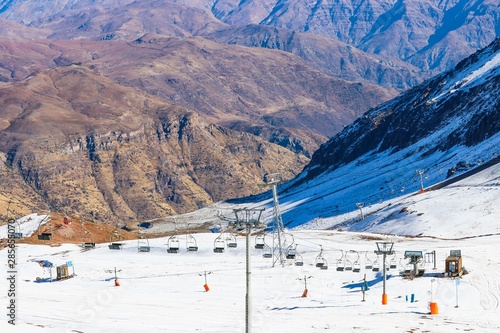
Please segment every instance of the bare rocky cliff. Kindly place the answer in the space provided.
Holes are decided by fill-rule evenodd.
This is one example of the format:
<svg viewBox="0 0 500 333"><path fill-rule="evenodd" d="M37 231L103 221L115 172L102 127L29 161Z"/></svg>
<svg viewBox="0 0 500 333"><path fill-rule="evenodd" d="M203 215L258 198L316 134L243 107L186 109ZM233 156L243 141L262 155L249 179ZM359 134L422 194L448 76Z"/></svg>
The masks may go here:
<svg viewBox="0 0 500 333"><path fill-rule="evenodd" d="M251 194L262 190L257 186L265 173L278 171L289 177L297 173L307 161L286 149L259 139L253 135L236 132L210 123L193 111L170 105L161 100L131 88L122 87L97 75L87 68L73 65L44 72L16 84L0 88L0 113L3 121L0 131L0 150L5 152L1 177L10 179L13 172L23 181L0 191L5 198L24 187L33 195L33 206L45 201L55 210L76 213L98 212L97 217L100 221L116 222L150 218L189 211L225 198Z"/></svg>

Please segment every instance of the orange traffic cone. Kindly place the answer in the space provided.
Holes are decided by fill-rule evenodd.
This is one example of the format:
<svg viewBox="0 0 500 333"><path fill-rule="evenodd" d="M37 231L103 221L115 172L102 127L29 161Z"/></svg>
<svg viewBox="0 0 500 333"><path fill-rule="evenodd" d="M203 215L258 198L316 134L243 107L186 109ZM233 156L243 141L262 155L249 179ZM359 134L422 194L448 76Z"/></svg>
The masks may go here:
<svg viewBox="0 0 500 333"><path fill-rule="evenodd" d="M307 287L306 290L305 288L301 297L304 297L302 298L307 297L308 291Z"/></svg>
<svg viewBox="0 0 500 333"><path fill-rule="evenodd" d="M120 285L117 279L113 280L115 281L115 286L120 286Z"/></svg>
<svg viewBox="0 0 500 333"><path fill-rule="evenodd" d="M204 288L207 293L209 290L210 290L208 284L204 284Z"/></svg>

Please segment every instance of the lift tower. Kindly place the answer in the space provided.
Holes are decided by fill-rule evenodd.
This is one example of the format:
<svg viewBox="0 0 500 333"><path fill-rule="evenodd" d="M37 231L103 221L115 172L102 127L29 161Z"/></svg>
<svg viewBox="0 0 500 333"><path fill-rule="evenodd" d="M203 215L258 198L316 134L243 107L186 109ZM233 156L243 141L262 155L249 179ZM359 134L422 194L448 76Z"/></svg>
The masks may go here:
<svg viewBox="0 0 500 333"><path fill-rule="evenodd" d="M278 263L283 267L285 263L286 257L286 251L287 247L285 235L283 222L280 211L279 206L277 191L277 185L282 181L279 173L273 173L265 176L265 181L267 185L272 186L273 196L275 223L273 230L273 246L272 250L273 256L273 267Z"/></svg>

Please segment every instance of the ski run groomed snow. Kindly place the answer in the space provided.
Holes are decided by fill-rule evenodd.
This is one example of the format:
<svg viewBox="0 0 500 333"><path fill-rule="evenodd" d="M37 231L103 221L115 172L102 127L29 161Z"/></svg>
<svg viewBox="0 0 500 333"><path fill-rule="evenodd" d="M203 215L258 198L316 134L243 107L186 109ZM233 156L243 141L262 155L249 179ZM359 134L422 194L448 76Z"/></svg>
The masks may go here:
<svg viewBox="0 0 500 333"><path fill-rule="evenodd" d="M376 233L353 231L321 230L329 227L327 221L316 220L297 229L287 231L294 239L298 251L303 257L304 266L295 266L293 261L286 261L284 267L262 256L264 250L254 249L255 237L251 237L251 325L254 332L498 332L500 325L500 258L499 167L493 167L462 181L435 191L408 195L379 205L362 225ZM180 235L180 253L167 253L168 238L149 239L151 253L138 252L137 241L126 241L122 250L109 250L107 244L98 244L96 249L83 252L79 245L65 244L58 247L21 244L17 245L16 327L7 323L7 248L0 251L4 264L1 278L3 318L0 328L2 332L245 332L245 236L237 235L237 248L226 248L224 253L213 253L214 241L217 233L194 234L200 249L196 252L187 252L185 235ZM388 271L386 285L389 304L382 305L381 268L378 273L364 267L367 260L375 262L376 241L394 241L395 259L391 255L386 262L394 259L398 267ZM403 278L399 273L408 261L402 257L407 250L436 251L436 264L425 263L425 275L412 280ZM35 261L48 260L57 266L72 260L75 277L62 281L46 282L50 277L48 268L43 268ZM459 279L442 276L450 250L461 250L464 266L468 273ZM359 259L362 270L358 273L336 270L337 262L344 252L351 263ZM320 270L315 264L321 247L328 266L328 270ZM365 274L369 285L364 302L360 285ZM431 300L438 305L439 313L430 315L429 304ZM388 217L400 214L404 206L409 213L400 219ZM307 297L301 297L305 288L304 278L307 278ZM114 268L116 267L119 286L115 286ZM204 290L206 271L209 291ZM386 231L400 235L386 235ZM419 237L402 236L424 234Z"/></svg>

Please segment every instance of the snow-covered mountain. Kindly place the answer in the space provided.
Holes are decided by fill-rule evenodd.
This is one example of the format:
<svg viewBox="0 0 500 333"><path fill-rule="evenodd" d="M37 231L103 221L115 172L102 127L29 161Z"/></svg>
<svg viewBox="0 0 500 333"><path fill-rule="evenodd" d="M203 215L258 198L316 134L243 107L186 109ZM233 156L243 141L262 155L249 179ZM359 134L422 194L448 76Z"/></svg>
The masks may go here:
<svg viewBox="0 0 500 333"><path fill-rule="evenodd" d="M405 195L444 181L450 178L488 163L495 165L500 151L500 39L497 39L486 48L465 59L452 70L435 77L368 112L317 150L310 163L299 176L278 188L284 223L289 228L300 226L314 219L319 220L329 219L328 226L342 223L343 228L353 225L359 218L358 205L366 207ZM243 204L271 205L271 201L264 196L234 201ZM495 175L490 181L498 186L498 181ZM366 224L361 229L368 230Z"/></svg>

